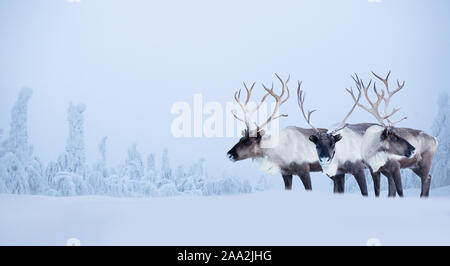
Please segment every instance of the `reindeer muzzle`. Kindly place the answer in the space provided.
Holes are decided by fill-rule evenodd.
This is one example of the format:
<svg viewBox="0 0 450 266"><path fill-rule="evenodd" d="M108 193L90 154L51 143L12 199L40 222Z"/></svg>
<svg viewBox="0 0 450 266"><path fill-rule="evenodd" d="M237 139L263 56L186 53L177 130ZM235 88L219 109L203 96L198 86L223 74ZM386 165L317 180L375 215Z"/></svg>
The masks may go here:
<svg viewBox="0 0 450 266"><path fill-rule="evenodd" d="M328 168L331 163L331 158L325 157L321 157L323 158L319 158L319 163L321 166L323 170L329 169Z"/></svg>
<svg viewBox="0 0 450 266"><path fill-rule="evenodd" d="M416 153L416 149L414 148L410 149L409 149L407 157L409 158L413 158L414 157Z"/></svg>
<svg viewBox="0 0 450 266"><path fill-rule="evenodd" d="M227 156L232 162L236 162L237 160L236 155L230 152L229 153L228 151Z"/></svg>

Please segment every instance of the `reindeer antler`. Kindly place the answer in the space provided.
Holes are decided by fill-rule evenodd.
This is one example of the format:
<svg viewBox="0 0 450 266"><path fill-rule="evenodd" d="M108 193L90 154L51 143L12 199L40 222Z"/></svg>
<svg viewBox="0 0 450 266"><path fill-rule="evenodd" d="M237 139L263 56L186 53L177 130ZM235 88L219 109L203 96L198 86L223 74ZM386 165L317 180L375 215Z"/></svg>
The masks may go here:
<svg viewBox="0 0 450 266"><path fill-rule="evenodd" d="M276 77L278 78L282 85L282 90L280 95L276 94L273 89L273 83L271 89L268 89L263 83L262 86L267 92L260 101L255 108L250 111L247 109L247 105L250 99L255 83L253 83L249 90L247 86L244 82L244 88L246 89L247 95L244 103L241 102L240 97L241 90L235 92L234 98L241 108L244 115L244 119L239 117L232 111L233 116L238 120L246 124L247 130L250 130L250 117L258 110L269 95L275 98L276 104L272 114L263 124L259 126L255 123L257 132L263 128L270 122L278 118L287 116L286 114L282 114L278 115L277 114L281 105L285 103L289 99L290 93L287 84L289 78L285 81L282 80L279 75L275 73ZM283 100L283 96L287 90L287 95Z"/></svg>
<svg viewBox="0 0 450 266"><path fill-rule="evenodd" d="M276 72L275 74L282 86L281 91L282 92L278 95L276 94L273 89L273 82L271 89L268 89L263 83L262 85L263 87L267 92L269 94L275 99L276 103L276 104L272 113L268 119L261 125L257 126L257 130L259 130L263 128L270 122L280 117L284 117L288 116L285 114L275 115L278 113L280 106L286 102L289 98L290 96L290 92L288 87L287 84L290 78L290 76L288 76L287 80L284 82ZM287 96L284 100L283 97L286 91L287 91Z"/></svg>
<svg viewBox="0 0 450 266"><path fill-rule="evenodd" d="M241 92L241 88L240 90L235 92L234 97L235 101L238 103L242 110L244 115L244 118L240 118L232 111L233 116L240 121L242 121L246 126L248 130L250 128L250 124L247 117L247 108L246 106L249 101L253 89L255 84L255 81L252 85L250 89L248 89L244 81L243 83L245 88L247 92L247 97L244 105L240 100Z"/></svg>
<svg viewBox="0 0 450 266"><path fill-rule="evenodd" d="M306 115L304 108L305 94L303 90L301 88L302 82L300 81L298 81L297 96L298 104L302 112L303 116L306 121L314 131L319 132L319 131L311 122L311 114L317 110L308 111L308 114Z"/></svg>
<svg viewBox="0 0 450 266"><path fill-rule="evenodd" d="M354 75L356 76L351 76L354 81L355 81L356 85L356 87L360 94L362 90L363 91L366 99L370 105L370 107L365 106L358 102L358 101L353 92L353 90L346 90L349 92L353 99L356 105L360 107L366 111L370 113L376 118L379 123L385 127L384 118L379 112L379 105L383 99L384 95L384 90L380 95L377 91L375 85L373 89L377 96L377 101L375 102L371 101L371 100L369 96L368 90L372 82L372 80L370 80L367 86L365 86L363 81L359 78L357 74Z"/></svg>
<svg viewBox="0 0 450 266"><path fill-rule="evenodd" d="M400 108L393 108L393 110L389 115L388 112L391 97L403 88L405 84L404 80L401 85L398 79L397 81L397 85L398 85L397 89L390 91L388 81L391 71L389 71L386 77L387 78L382 78L378 75L372 71L372 74L377 78L385 85L387 94L387 97L383 97L383 99L385 103L384 114L384 118L387 120L391 127L392 127L396 124L406 119L407 119L407 117L403 117L403 118L395 122L390 121L390 117L400 110ZM375 88L375 83L374 86Z"/></svg>
<svg viewBox="0 0 450 266"><path fill-rule="evenodd" d="M397 81L398 88L393 91L390 91L388 81L391 72L390 70L386 77L387 78L382 78L378 75L372 72L376 78L383 82L386 88L387 97L384 90L378 91L376 87L376 82L373 83L373 90L377 97L376 103L372 101L369 96L368 90L371 84L372 79L366 87L362 80L355 73L355 78L353 75L352 77L356 84L356 86L359 91L363 90L366 99L370 105L370 107L367 107L357 102L356 98L352 90L347 90L351 95L356 104L360 107L373 115L383 127L388 127L384 122L384 120L388 121L389 127L393 127L393 126L407 118L405 117L400 120L396 122L392 122L389 118L393 115L400 109L395 107L392 112L388 113L389 104L391 99L393 95L403 88L405 82L401 83ZM379 106L382 101L384 101L385 107L382 115L379 110Z"/></svg>
<svg viewBox="0 0 450 266"><path fill-rule="evenodd" d="M332 134L334 134L339 131L346 127L346 121L350 116L353 112L358 104L361 97L361 91L362 90L358 89L358 97L355 97L354 92L353 94L353 90L351 87L350 90L347 87L346 89L351 95L355 103L354 104L350 110L344 118L338 125L331 133Z"/></svg>
<svg viewBox="0 0 450 266"><path fill-rule="evenodd" d="M241 102L240 99L241 90L235 92L235 93L234 97L236 102L238 103L242 110L244 115L244 118L242 118L238 117L234 111L231 111L234 117L238 120L246 124L247 130L250 130L250 122L249 120L252 115L259 109L269 94L268 93L263 97L258 105L253 109L249 112L247 109L247 105L249 102L251 95L252 92L255 85L255 81L252 85L249 90L248 88L245 82L243 83L245 90L246 88L247 96L244 103Z"/></svg>

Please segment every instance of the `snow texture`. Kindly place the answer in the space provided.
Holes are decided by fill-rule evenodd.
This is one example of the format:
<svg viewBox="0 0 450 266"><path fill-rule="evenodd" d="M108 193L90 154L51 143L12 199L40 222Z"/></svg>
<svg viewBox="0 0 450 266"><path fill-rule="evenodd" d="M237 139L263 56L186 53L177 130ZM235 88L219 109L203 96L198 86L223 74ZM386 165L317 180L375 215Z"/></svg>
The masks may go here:
<svg viewBox="0 0 450 266"><path fill-rule="evenodd" d="M307 192L299 190L289 192L281 191L270 191L241 195L203 197L189 196L162 198L119 198L100 196L55 197L22 195L0 195L0 212L3 216L0 220L0 245L65 245L69 238L78 238L82 245L366 245L368 238L378 238L382 245L450 245L450 200L449 196L450 186L435 190L434 196L426 200L417 198L418 191L406 191L406 198L364 198L356 194L339 195L322 192ZM163 195L177 193L173 184L165 184L163 191Z"/></svg>

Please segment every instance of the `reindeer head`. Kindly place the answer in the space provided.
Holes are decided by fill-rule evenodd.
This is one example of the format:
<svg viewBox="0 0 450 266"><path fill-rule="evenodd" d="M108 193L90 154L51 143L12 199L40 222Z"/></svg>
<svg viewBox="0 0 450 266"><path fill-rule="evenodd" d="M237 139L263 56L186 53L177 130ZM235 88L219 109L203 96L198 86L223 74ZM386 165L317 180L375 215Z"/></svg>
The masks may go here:
<svg viewBox="0 0 450 266"><path fill-rule="evenodd" d="M277 115L280 106L287 101L290 95L287 85L289 78L284 82L277 74L275 74L282 84L282 91L280 95L278 95L273 91L273 87L270 89L263 85L263 87L267 92L257 106L250 111L247 109L247 105L250 99L251 94L254 87L255 83L248 89L244 82L244 86L247 92L247 98L243 104L240 100L240 91L236 92L234 97L236 101L240 106L244 114L244 118L240 118L234 113L232 113L235 118L246 124L246 129L242 131L242 136L238 143L234 145L232 149L228 151L227 155L230 160L237 161L251 158L255 158L264 156L262 147L261 146L261 142L264 135L264 131L263 128L271 121L283 116L288 116L283 114ZM256 125L256 129L252 130L250 127L250 117L259 109L261 105L270 94L276 101L276 103L272 115L260 126ZM287 90L287 97L283 99L285 92Z"/></svg>
<svg viewBox="0 0 450 266"><path fill-rule="evenodd" d="M380 146L379 151L383 151L388 153L406 157L410 158L414 156L416 151L415 147L411 145L408 141L398 135L394 132L393 128L390 127L383 129L383 130L380 136Z"/></svg>
<svg viewBox="0 0 450 266"><path fill-rule="evenodd" d="M374 76L382 82L386 88L386 92L382 89L380 93L376 87L376 82L373 83L373 90L377 97L375 102L370 99L368 91L372 81L371 79L366 87L363 82L355 73L355 77L352 76L353 79L359 92L363 91L366 99L370 106L370 108L359 103L353 93L353 91L348 90L356 104L363 109L373 115L384 129L379 133L379 139L374 139L373 142L377 147L373 147L374 150L385 152L401 156L412 157L414 156L416 150L414 146L410 144L407 140L395 133L394 126L395 125L407 118L405 117L395 122L390 119L400 108L395 108L389 113L389 106L392 96L402 89L406 82L401 83L397 80L398 89L391 91L389 87L388 79L391 73L390 70L385 79L372 72ZM384 110L382 114L379 109L380 102L384 102ZM386 120L388 124L385 123Z"/></svg>
<svg viewBox="0 0 450 266"><path fill-rule="evenodd" d="M251 133L247 130L243 130L242 135L243 135L237 144L234 145L233 148L228 151L227 155L230 160L235 161L244 160L250 158L254 158L261 157L263 154L262 150L260 146L261 141L264 134L264 130L257 131L253 130Z"/></svg>
<svg viewBox="0 0 450 266"><path fill-rule="evenodd" d="M336 152L335 148L335 144L343 138L340 134L334 135L328 133L322 132L309 136L309 140L315 144L317 153L319 160L320 165L326 169L331 162Z"/></svg>
<svg viewBox="0 0 450 266"><path fill-rule="evenodd" d="M298 104L306 121L311 127L315 132L315 134L309 136L309 140L315 144L317 153L319 160L322 169L327 169L335 155L336 151L336 143L342 139L341 135L336 133L345 127L345 123L346 121L354 110L357 104L354 104L350 111L339 125L331 132L324 132L319 130L312 124L311 119L311 114L317 110L308 111L308 114L306 114L304 108L305 94L303 90L301 90L301 82L298 82L297 97L298 95ZM358 101L359 101L360 96L359 94Z"/></svg>

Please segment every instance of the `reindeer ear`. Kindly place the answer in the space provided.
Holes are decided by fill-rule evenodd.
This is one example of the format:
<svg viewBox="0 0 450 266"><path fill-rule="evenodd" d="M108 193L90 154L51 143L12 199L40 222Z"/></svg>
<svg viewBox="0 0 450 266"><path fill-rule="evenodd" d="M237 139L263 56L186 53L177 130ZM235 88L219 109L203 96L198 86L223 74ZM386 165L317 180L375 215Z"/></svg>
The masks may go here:
<svg viewBox="0 0 450 266"><path fill-rule="evenodd" d="M387 139L389 134L389 130L386 128L385 128L382 133L380 137L382 139L380 140L385 140Z"/></svg>
<svg viewBox="0 0 450 266"><path fill-rule="evenodd" d="M248 135L248 130L242 130L241 133L243 137L249 136Z"/></svg>
<svg viewBox="0 0 450 266"><path fill-rule="evenodd" d="M257 137L260 138L265 135L265 130L259 130L257 133Z"/></svg>
<svg viewBox="0 0 450 266"><path fill-rule="evenodd" d="M317 143L318 139L319 138L315 135L310 135L309 140L314 143Z"/></svg>
<svg viewBox="0 0 450 266"><path fill-rule="evenodd" d="M333 137L335 143L341 140L342 138L343 137L339 134L335 135Z"/></svg>

